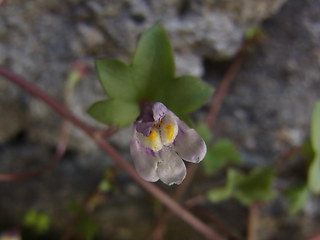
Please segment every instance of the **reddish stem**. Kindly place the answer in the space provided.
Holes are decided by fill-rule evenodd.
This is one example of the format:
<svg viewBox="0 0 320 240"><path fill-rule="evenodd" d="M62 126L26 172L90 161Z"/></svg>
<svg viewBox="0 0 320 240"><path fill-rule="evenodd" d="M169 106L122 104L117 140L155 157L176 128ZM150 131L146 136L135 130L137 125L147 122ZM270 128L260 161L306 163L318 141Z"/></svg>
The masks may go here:
<svg viewBox="0 0 320 240"><path fill-rule="evenodd" d="M223 102L229 90L231 84L236 75L243 60L246 50L245 52L244 47L235 58L224 77L220 86L215 96L214 101L212 101L212 104L208 114L206 122L208 127L211 129L213 126L215 122L217 116L221 108Z"/></svg>
<svg viewBox="0 0 320 240"><path fill-rule="evenodd" d="M257 229L259 225L259 213L260 203L254 203L250 205L249 210L248 223L247 240L257 240L258 238L257 233Z"/></svg>
<svg viewBox="0 0 320 240"><path fill-rule="evenodd" d="M192 210L200 215L201 215L209 220L210 220L211 223L217 227L220 231L222 233L226 236L231 240L238 240L242 239L233 233L226 227L215 217L206 210L204 208L198 207L193 207Z"/></svg>
<svg viewBox="0 0 320 240"><path fill-rule="evenodd" d="M192 214L181 206L175 201L172 199L165 193L154 185L144 180L139 176L131 165L108 143L101 138L94 130L75 116L64 107L39 89L26 81L22 78L16 75L4 68L0 66L0 74L9 80L43 101L59 114L81 129L86 133L92 138L93 138L98 145L107 153L138 183L151 194L158 199L165 205L173 212L182 219L191 225L195 229L201 233L209 239L213 239L218 240L222 239L220 236Z"/></svg>
<svg viewBox="0 0 320 240"><path fill-rule="evenodd" d="M302 146L295 146L297 147L293 147L280 155L275 161L274 164L275 168L278 169L288 160L296 154L302 151Z"/></svg>
<svg viewBox="0 0 320 240"><path fill-rule="evenodd" d="M38 169L32 171L20 173L0 174L0 181L8 181L19 180L33 177L44 173L50 170L58 164L64 154L65 153L68 142L69 136L68 126L67 122L64 122L62 127L61 129L60 140L56 148L56 151L54 156L51 161L46 164Z"/></svg>
<svg viewBox="0 0 320 240"><path fill-rule="evenodd" d="M314 236L310 238L307 239L310 240L320 240L320 233L319 233Z"/></svg>

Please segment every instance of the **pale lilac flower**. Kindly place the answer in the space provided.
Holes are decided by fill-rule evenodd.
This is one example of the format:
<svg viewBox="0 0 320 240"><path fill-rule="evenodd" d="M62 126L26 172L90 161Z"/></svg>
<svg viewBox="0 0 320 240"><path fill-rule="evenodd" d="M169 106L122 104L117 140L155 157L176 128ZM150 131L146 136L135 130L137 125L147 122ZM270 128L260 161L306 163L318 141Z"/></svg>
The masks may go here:
<svg viewBox="0 0 320 240"><path fill-rule="evenodd" d="M183 160L194 163L200 162L204 157L207 151L205 142L195 130L189 127L172 112L165 107L162 103L157 102L152 105L146 106L139 120L134 123L134 130L130 148L131 155L136 169L139 175L146 180L152 182L159 180L169 185L176 184L180 184L186 176L186 168Z"/></svg>

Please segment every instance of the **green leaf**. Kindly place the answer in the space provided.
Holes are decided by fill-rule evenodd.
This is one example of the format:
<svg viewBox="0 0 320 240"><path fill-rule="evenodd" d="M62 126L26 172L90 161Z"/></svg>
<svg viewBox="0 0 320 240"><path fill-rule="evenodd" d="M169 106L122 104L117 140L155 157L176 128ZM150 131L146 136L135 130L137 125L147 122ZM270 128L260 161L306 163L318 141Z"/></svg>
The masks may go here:
<svg viewBox="0 0 320 240"><path fill-rule="evenodd" d="M92 240L96 234L98 230L98 228L97 224L92 218L87 215L81 215L79 220L77 224L76 225L75 229L77 233L83 236L85 240Z"/></svg>
<svg viewBox="0 0 320 240"><path fill-rule="evenodd" d="M105 178L99 183L98 187L99 191L103 192L107 192L111 190L112 189L112 185L108 179Z"/></svg>
<svg viewBox="0 0 320 240"><path fill-rule="evenodd" d="M312 117L311 128L311 144L315 153L314 159L313 160L309 168L308 173L308 186L311 192L318 194L320 193L320 101L318 101L315 106L314 109Z"/></svg>
<svg viewBox="0 0 320 240"><path fill-rule="evenodd" d="M213 88L200 79L196 77L190 76L182 76L172 80L164 89L163 92L159 91L160 96L156 97L162 101L168 108L174 112L179 116L189 113L197 109L205 103L209 99L213 92Z"/></svg>
<svg viewBox="0 0 320 240"><path fill-rule="evenodd" d="M142 35L132 61L130 65L114 59L103 59L96 61L96 66L99 76L100 81L110 100L100 102L93 104L89 110L89 114L97 120L110 125L115 125L122 127L126 126L133 122L139 114L139 110L138 106L142 101L161 102L165 104L169 109L177 114L182 119L189 119L187 114L195 110L205 103L212 93L212 88L207 84L196 77L186 76L175 78L175 71L174 58L172 48L166 32L161 24L156 24Z"/></svg>
<svg viewBox="0 0 320 240"><path fill-rule="evenodd" d="M252 170L249 174L244 174L236 170L232 169L228 169L227 179L227 183L225 187L214 189L208 192L208 199L214 202L218 202L232 197L236 199L241 203L245 205L248 205L257 201L265 201L269 200L274 197L274 193L271 187L272 182L274 175L274 169L257 168Z"/></svg>
<svg viewBox="0 0 320 240"><path fill-rule="evenodd" d="M244 177L244 176L237 171L233 169L229 169L228 173L227 174L227 183L225 187L217 188L213 189L209 191L207 196L209 200L215 203L218 202L223 201L231 197L232 197L233 192L237 185L239 181L243 181Z"/></svg>
<svg viewBox="0 0 320 240"><path fill-rule="evenodd" d="M311 140L309 139L303 143L301 147L302 147L302 151L306 159L310 161L314 159L315 155L314 149L313 148L311 144Z"/></svg>
<svg viewBox="0 0 320 240"><path fill-rule="evenodd" d="M311 192L318 194L320 193L320 155L316 155L311 164L308 171L308 186Z"/></svg>
<svg viewBox="0 0 320 240"><path fill-rule="evenodd" d="M24 219L24 225L29 226L33 226L37 221L37 211L33 209L31 209L25 214Z"/></svg>
<svg viewBox="0 0 320 240"><path fill-rule="evenodd" d="M137 103L131 102L127 102L115 99L109 99L94 103L89 109L88 112L92 117L101 122L110 125L115 125L119 127L124 127L129 125L135 121L139 114L139 107Z"/></svg>
<svg viewBox="0 0 320 240"><path fill-rule="evenodd" d="M257 27L248 27L250 28L246 29L245 35L245 39L247 40L251 40L255 38L257 35L262 33L262 32L261 28Z"/></svg>
<svg viewBox="0 0 320 240"><path fill-rule="evenodd" d="M290 204L289 209L289 213L290 215L294 215L300 211L307 201L309 197L309 193L308 189L306 185L303 185L303 186L291 188L286 191L285 194L286 195L288 199Z"/></svg>
<svg viewBox="0 0 320 240"><path fill-rule="evenodd" d="M311 126L311 140L313 149L319 154L320 154L320 101L317 101L313 111Z"/></svg>
<svg viewBox="0 0 320 240"><path fill-rule="evenodd" d="M24 225L30 228L31 228L39 234L42 234L48 231L50 227L51 223L51 219L50 215L47 214L42 212L36 211L35 209L31 209L25 214L23 222L24 224Z"/></svg>
<svg viewBox="0 0 320 240"><path fill-rule="evenodd" d="M131 67L120 61L115 59L101 59L96 61L96 68L99 75L100 82L103 87L109 98L114 98L124 100L128 100L137 101L138 97L138 93L133 84L133 72Z"/></svg>
<svg viewBox="0 0 320 240"><path fill-rule="evenodd" d="M69 202L68 207L71 212L77 216L78 220L75 227L75 231L82 236L86 240L92 240L96 234L98 230L98 227L96 223L91 217L87 215L83 208L75 201L71 199Z"/></svg>
<svg viewBox="0 0 320 240"><path fill-rule="evenodd" d="M157 24L143 34L139 42L133 59L132 64L134 71L135 76L134 81L135 86L142 92L144 93L146 98L152 99L159 88L171 81L174 77L175 70L174 59L171 45L165 30L161 24Z"/></svg>
<svg viewBox="0 0 320 240"><path fill-rule="evenodd" d="M39 233L44 233L48 231L51 224L51 219L49 215L44 213L41 213L38 215L37 230Z"/></svg>
<svg viewBox="0 0 320 240"><path fill-rule="evenodd" d="M207 197L209 200L215 203L223 201L231 197L232 192L232 188L228 187L229 185L225 186L227 187L221 188L213 189L208 192Z"/></svg>
<svg viewBox="0 0 320 240"><path fill-rule="evenodd" d="M228 140L221 140L216 142L213 146L209 147L207 151L207 154L203 162L204 169L207 174L211 174L217 171L226 165L227 163L232 162L237 164L241 163L241 155L232 141Z"/></svg>
<svg viewBox="0 0 320 240"><path fill-rule="evenodd" d="M242 182L240 182L233 196L240 202L245 205L248 205L257 201L267 201L274 197L275 193L272 189L272 183L274 175L274 169L268 168L261 168L259 167L252 170L245 178Z"/></svg>

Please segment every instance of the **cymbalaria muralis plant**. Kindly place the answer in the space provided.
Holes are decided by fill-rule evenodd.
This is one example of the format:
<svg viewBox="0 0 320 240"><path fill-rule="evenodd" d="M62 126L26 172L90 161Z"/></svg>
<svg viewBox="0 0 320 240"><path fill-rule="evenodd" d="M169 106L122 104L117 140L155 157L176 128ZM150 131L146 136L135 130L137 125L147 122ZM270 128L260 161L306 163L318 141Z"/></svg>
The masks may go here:
<svg viewBox="0 0 320 240"><path fill-rule="evenodd" d="M203 159L206 153L206 145L196 131L188 126L185 122L191 123L188 114L198 108L206 102L212 93L212 88L200 79L192 76L175 77L175 69L173 53L167 34L161 24L157 24L142 35L131 63L127 64L115 59L103 59L97 60L96 65L101 84L109 98L95 103L87 110L91 116L100 122L110 125L115 125L121 128L133 124L134 130L130 148L135 167L140 176L148 181L155 181L160 180L167 184L180 184L186 176L186 168L182 160L197 163Z"/></svg>

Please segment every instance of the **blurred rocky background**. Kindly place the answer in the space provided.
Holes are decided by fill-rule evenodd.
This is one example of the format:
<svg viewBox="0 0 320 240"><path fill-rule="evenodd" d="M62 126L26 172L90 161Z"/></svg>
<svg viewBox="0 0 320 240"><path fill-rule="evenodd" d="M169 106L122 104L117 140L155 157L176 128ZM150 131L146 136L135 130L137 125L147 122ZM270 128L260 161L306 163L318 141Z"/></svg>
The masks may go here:
<svg viewBox="0 0 320 240"><path fill-rule="evenodd" d="M97 127L102 127L86 116L86 110L91 103L105 97L94 69L94 60L101 57L116 58L129 62L140 35L154 23L162 22L168 33L175 51L177 74L191 74L203 77L208 83L217 89L228 66L242 45L247 29L260 26L265 34L264 38L253 48L245 59L218 118L214 133L215 139L228 138L236 142L243 155L247 165L271 164L285 149L301 144L309 135L309 125L313 104L320 96L320 2L316 0L213 0L75 0L55 1L37 0L29 1L7 0L0 7L0 64L25 78L62 103L67 78L74 62L79 61L88 66L89 72L76 87L70 109L83 120ZM32 207L48 212L52 216L53 229L61 233L70 219L67 207L67 198L73 198L81 203L104 175L104 170L113 167L112 159L106 156L80 131L72 129L69 150L57 167L48 173L32 179L15 182L0 182L0 227L7 228L19 225L25 212ZM59 136L62 119L41 102L0 77L0 173L17 172L34 168L50 160ZM117 179L120 190L95 216L99 224L99 236L103 239L142 239L152 225L152 218L156 211L145 208L145 198L151 199L122 172ZM260 239L302 239L315 233L320 223L320 209L316 198L309 202L300 218L285 218L281 199L269 206L269 211L262 216L262 229ZM128 127L112 137L111 141L129 160L128 151L131 131ZM196 233L185 231L186 225L180 224L168 239L202 239ZM242 222L231 227L242 234L246 230ZM194 114L194 118L201 119L208 109L206 105L202 110ZM239 214L239 222L247 214L239 206L234 214ZM228 213L231 223L234 213ZM220 212L220 217L224 216L226 212ZM229 207L223 208L228 212Z"/></svg>

